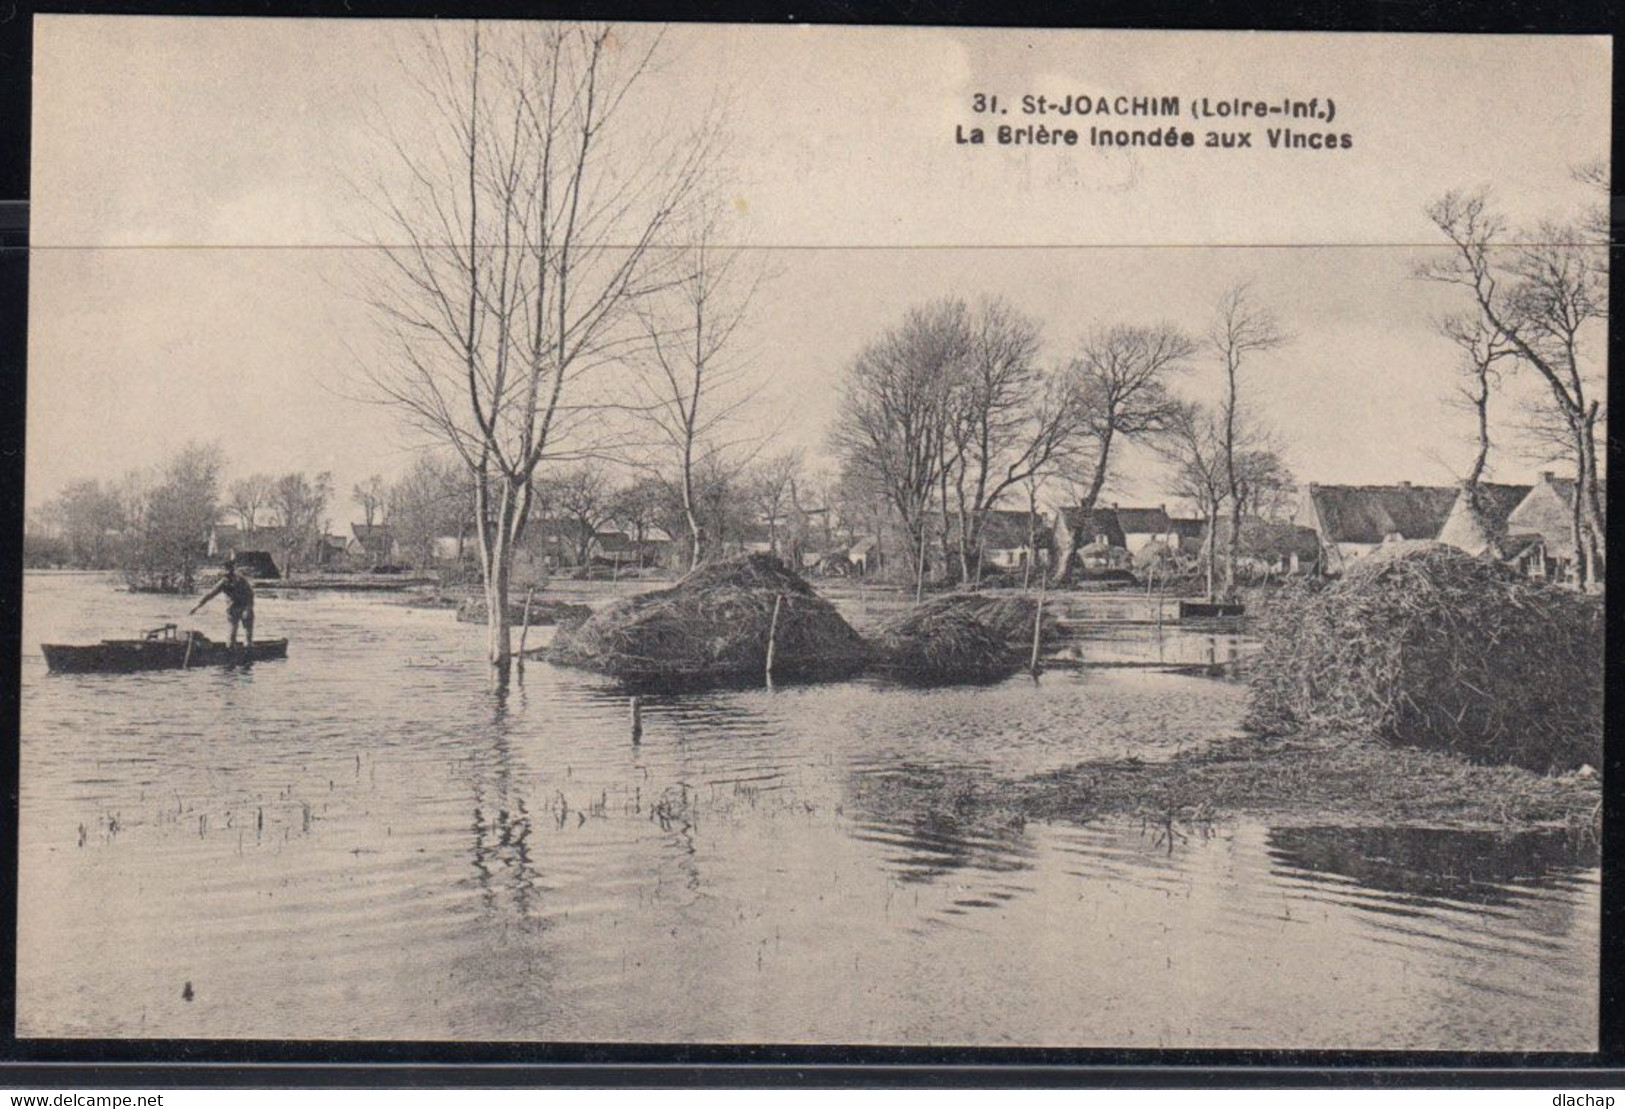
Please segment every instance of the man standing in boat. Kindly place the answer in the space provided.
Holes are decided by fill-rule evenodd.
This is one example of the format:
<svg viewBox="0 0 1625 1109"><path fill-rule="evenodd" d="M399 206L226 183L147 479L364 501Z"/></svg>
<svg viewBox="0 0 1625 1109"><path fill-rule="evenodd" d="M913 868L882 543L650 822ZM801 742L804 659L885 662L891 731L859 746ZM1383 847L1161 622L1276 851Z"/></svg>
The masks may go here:
<svg viewBox="0 0 1625 1109"><path fill-rule="evenodd" d="M228 559L223 563L224 576L190 611L194 614L218 594L225 593L228 603L227 615L230 622L230 634L229 647L235 650L240 624L246 633L246 648L252 652L254 630L254 589L247 579L237 574L234 559Z"/></svg>

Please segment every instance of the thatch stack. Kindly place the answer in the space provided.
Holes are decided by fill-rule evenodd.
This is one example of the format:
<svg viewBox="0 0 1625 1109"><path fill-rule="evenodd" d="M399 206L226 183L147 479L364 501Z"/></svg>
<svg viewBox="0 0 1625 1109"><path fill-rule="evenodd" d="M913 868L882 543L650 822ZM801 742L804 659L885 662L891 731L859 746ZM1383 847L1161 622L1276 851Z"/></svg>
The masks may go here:
<svg viewBox="0 0 1625 1109"><path fill-rule="evenodd" d="M1030 595L952 593L930 598L880 627L879 649L887 667L904 675L935 681L971 679L1009 672L1030 660L1038 602ZM1058 635L1058 624L1047 611L1040 622L1041 646L1053 642Z"/></svg>
<svg viewBox="0 0 1625 1109"><path fill-rule="evenodd" d="M1604 620L1600 602L1547 585L1529 582L1502 565L1438 544L1417 544L1373 552L1334 584L1285 590L1267 607L1261 622L1262 646L1251 668L1252 724L1266 730L1312 729L1374 736L1390 743L1451 750L1476 761L1519 765L1541 771L1601 764Z"/></svg>
<svg viewBox="0 0 1625 1109"><path fill-rule="evenodd" d="M774 556L755 554L701 567L668 588L632 596L604 608L578 627L560 630L548 655L552 661L599 670L630 681L708 680L764 676L771 634L774 678L838 677L856 672L870 662L870 648L828 602L817 596L809 585Z"/></svg>

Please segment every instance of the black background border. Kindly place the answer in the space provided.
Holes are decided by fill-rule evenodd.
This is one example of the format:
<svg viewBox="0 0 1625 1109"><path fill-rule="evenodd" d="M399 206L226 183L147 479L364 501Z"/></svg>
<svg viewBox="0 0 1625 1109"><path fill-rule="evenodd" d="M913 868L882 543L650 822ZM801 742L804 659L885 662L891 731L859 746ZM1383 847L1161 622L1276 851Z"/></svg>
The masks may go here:
<svg viewBox="0 0 1625 1109"><path fill-rule="evenodd" d="M349 18L518 17L761 23L1575 34L1615 34L1621 17L1618 0L1508 0L1477 4L1439 0L1099 0L1087 3L1023 0L976 4L951 0L805 0L570 0L549 4L462 0L158 0L55 3L48 0L0 0L0 527L0 929L0 1085L13 1088L438 1087L578 1086L881 1087L1085 1086L1134 1088L1380 1086L1539 1087L1578 1090L1625 1085L1625 934L1619 866L1625 759L1612 737L1606 757L1600 1051L1595 1054L1135 1050L837 1046L161 1040L18 1040L14 1034L19 670L21 622L31 39L33 13L80 13ZM1620 285L1611 288L1610 367L1621 366ZM1619 620L1609 606L1608 688L1619 688ZM1613 164L1620 165L1621 58L1615 41ZM1616 191L1612 242L1616 274L1625 198ZM1620 701L1609 697L1608 736L1619 735ZM1426 75L1395 73L1426 97ZM1613 374L1608 394L1615 400L1621 375Z"/></svg>

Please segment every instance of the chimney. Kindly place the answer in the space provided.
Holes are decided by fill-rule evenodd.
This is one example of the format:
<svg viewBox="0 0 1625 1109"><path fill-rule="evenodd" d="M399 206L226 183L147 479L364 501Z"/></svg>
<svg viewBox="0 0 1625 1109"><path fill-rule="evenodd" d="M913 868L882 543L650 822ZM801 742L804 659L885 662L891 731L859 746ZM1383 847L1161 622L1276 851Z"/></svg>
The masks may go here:
<svg viewBox="0 0 1625 1109"><path fill-rule="evenodd" d="M1553 480L1554 475L1552 471L1541 471L1539 476L1543 484L1550 484Z"/></svg>
<svg viewBox="0 0 1625 1109"><path fill-rule="evenodd" d="M1398 484L1400 488L1411 488L1412 484L1410 481L1406 480L1407 481L1400 481Z"/></svg>

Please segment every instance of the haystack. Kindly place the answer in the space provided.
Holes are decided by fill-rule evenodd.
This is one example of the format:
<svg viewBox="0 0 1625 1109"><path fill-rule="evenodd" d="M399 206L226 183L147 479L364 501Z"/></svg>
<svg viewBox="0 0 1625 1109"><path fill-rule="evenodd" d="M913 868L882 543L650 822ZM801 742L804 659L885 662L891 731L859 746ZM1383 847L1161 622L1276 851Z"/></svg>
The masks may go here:
<svg viewBox="0 0 1625 1109"><path fill-rule="evenodd" d="M1513 764L1540 771L1601 764L1604 618L1598 601L1522 578L1504 566L1440 544L1421 543L1380 550L1355 564L1339 582L1286 589L1266 607L1261 623L1261 649L1251 669L1252 724L1268 731L1307 729L1374 736L1389 743L1450 750L1474 761Z"/></svg>
<svg viewBox="0 0 1625 1109"><path fill-rule="evenodd" d="M958 592L930 598L881 626L879 644L884 663L896 672L933 681L969 679L1010 671L1030 660L1037 602L1031 595ZM1053 642L1058 636L1058 625L1052 614L1045 612L1040 627L1041 645Z"/></svg>
<svg viewBox="0 0 1625 1109"><path fill-rule="evenodd" d="M548 655L553 662L599 670L627 680L708 680L764 676L770 631L774 642L774 678L840 677L856 672L870 661L870 648L828 602L819 597L806 582L772 555L755 554L700 567L669 588L628 597L601 610L578 627L560 630Z"/></svg>

